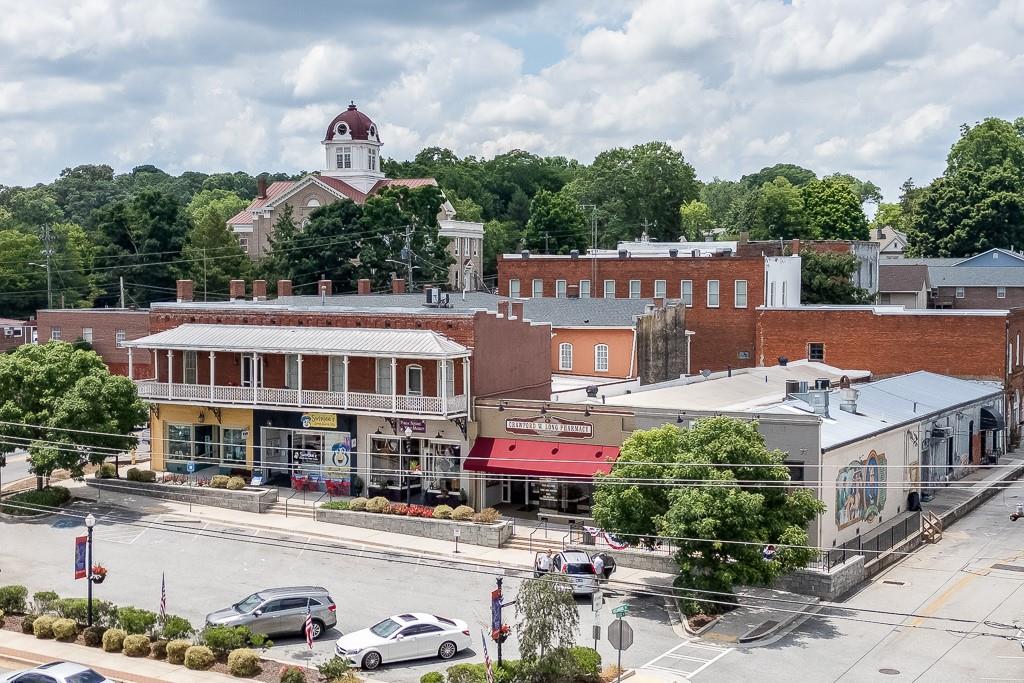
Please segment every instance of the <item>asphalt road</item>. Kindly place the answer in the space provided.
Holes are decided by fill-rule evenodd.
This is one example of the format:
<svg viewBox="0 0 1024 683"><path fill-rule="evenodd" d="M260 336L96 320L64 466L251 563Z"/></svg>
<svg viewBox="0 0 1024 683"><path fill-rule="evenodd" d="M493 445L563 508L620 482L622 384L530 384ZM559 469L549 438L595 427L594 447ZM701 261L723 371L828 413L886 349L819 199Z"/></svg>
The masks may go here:
<svg viewBox="0 0 1024 683"><path fill-rule="evenodd" d="M17 480L31 476L29 470L27 453L21 452L8 454L7 459L7 464L0 472L0 479L4 487Z"/></svg>
<svg viewBox="0 0 1024 683"><path fill-rule="evenodd" d="M458 661L483 661L480 631L489 624L489 597L499 570L460 571L435 561L405 558L396 551L389 560L333 545L329 551L316 545L324 541L248 529L213 526L166 514L159 501L143 500L134 525L112 521L103 514L125 515L132 511L104 507L96 509L95 558L110 570L107 580L93 591L96 598L157 611L162 573L166 574L168 610L201 624L206 613L232 603L254 591L273 586L310 584L327 586L338 605L338 626L344 633L364 628L387 616L408 611L422 611L463 619L473 627L473 648L457 656ZM84 596L86 584L73 578L73 538L86 532L80 518L49 517L38 520L0 523L0 584L21 583L33 591L54 590L63 596ZM626 600L633 606L629 620L636 632L635 643L623 658L623 665L636 666L680 644L661 597L608 595L601 620L606 624L611 621L610 609ZM302 638L278 638L271 655L290 662L321 661L333 655L334 632L329 634L309 653ZM417 682L424 673L445 668L438 660L382 667L379 676L395 683ZM593 617L589 600L579 602L581 644L591 644ZM520 580L511 576L505 580L505 600L514 599ZM614 650L603 640L598 647L605 661L614 661ZM517 656L514 636L505 644L504 653L509 659ZM175 529L156 528L146 522L171 522ZM515 623L514 608L508 607L505 622ZM234 536L204 537L215 532L226 532ZM489 642L491 659L496 659L495 645Z"/></svg>

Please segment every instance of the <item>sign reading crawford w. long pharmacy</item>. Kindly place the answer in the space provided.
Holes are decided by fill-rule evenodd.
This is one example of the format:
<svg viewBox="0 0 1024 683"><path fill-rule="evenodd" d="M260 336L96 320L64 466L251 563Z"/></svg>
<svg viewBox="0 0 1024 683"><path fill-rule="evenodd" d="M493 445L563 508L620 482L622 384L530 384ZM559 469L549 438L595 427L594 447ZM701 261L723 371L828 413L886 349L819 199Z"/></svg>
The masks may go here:
<svg viewBox="0 0 1024 683"><path fill-rule="evenodd" d="M528 435L559 436L574 438L589 438L593 436L593 424L589 422L564 420L560 418L544 415L531 418L508 418L505 422L505 428L509 433Z"/></svg>

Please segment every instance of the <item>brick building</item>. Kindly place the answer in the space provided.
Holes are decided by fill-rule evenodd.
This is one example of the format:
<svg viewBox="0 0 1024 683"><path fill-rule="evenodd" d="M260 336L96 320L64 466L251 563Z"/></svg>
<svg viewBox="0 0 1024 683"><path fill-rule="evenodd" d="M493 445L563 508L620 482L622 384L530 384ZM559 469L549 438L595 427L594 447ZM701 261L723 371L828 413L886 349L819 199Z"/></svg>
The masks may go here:
<svg viewBox="0 0 1024 683"><path fill-rule="evenodd" d="M905 293L899 291L913 272L923 270L927 273L928 290L925 304L928 308L945 309L1008 309L1024 306L1024 255L1014 251L995 248L967 258L889 258L881 260L882 285L879 289L879 303L904 303ZM914 274L914 280L919 281L921 276Z"/></svg>
<svg viewBox="0 0 1024 683"><path fill-rule="evenodd" d="M55 309L41 310L37 312L38 340L42 343L52 340L62 340L70 342L81 340L88 342L103 359L112 373L129 375L129 359L125 342L143 337L150 333L150 310L104 308L100 309ZM141 352L134 357L134 378L148 377L152 371L151 353Z"/></svg>
<svg viewBox="0 0 1024 683"><path fill-rule="evenodd" d="M19 346L26 343L33 343L36 329L36 325L35 321L27 321L5 318L0 318L0 353L6 352Z"/></svg>

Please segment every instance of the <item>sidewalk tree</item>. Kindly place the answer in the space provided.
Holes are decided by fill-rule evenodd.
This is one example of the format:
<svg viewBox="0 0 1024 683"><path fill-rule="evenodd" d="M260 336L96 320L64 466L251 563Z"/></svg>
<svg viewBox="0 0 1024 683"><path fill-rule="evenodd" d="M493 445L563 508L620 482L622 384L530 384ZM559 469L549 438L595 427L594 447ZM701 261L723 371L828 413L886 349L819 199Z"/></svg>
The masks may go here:
<svg viewBox="0 0 1024 683"><path fill-rule="evenodd" d="M42 477L48 477L57 469L68 470L73 477L81 477L86 463L99 464L112 452L128 450L138 443L131 431L148 418L147 407L139 398L133 382L125 377L111 374L99 356L92 351L80 350L65 342L51 342L44 345L22 345L9 354L0 355L0 454L12 452L20 447L27 448L31 459L31 471L38 477L37 486L42 488Z"/></svg>
<svg viewBox="0 0 1024 683"><path fill-rule="evenodd" d="M574 645L579 623L579 614L571 588L568 584L568 578L560 574L548 574L539 578L529 579L522 584L517 595L515 607L517 621L516 626L520 654L524 660L536 662L553 650L570 648Z"/></svg>
<svg viewBox="0 0 1024 683"><path fill-rule="evenodd" d="M644 488L621 480L638 475L627 468L616 467L596 483L594 518L603 527L613 532L634 533L628 528L618 528L621 519L634 519L633 529L643 528L638 514L621 510L639 500L646 502L645 513L653 516L645 532L673 538L680 573L675 582L680 589L695 591L681 594L683 608L690 614L717 610L713 603L703 603L701 599L728 600L718 595L701 595L701 591L731 593L737 585L768 585L781 574L806 565L817 552L807 547L807 525L826 508L810 489L790 486L789 470L783 465L785 452L767 449L755 423L724 417L701 418L691 429L681 430L672 425L634 433L622 447L632 463L667 463L659 477L690 481L690 485L669 487L664 499L638 489ZM770 543L780 547L772 560L765 560L761 552Z"/></svg>

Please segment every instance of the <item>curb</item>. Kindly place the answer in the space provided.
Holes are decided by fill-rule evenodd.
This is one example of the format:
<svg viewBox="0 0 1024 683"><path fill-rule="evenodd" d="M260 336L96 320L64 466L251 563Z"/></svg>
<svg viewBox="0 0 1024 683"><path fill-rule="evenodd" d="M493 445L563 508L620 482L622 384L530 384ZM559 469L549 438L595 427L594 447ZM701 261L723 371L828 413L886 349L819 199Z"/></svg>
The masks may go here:
<svg viewBox="0 0 1024 683"><path fill-rule="evenodd" d="M53 661L52 657L45 656L4 647L0 647L0 660L16 662L29 668L34 668L40 665ZM108 678L110 678L118 683L162 683L159 679L129 674L121 671L100 667L88 665L94 670Z"/></svg>

